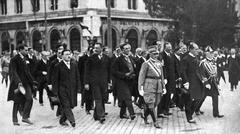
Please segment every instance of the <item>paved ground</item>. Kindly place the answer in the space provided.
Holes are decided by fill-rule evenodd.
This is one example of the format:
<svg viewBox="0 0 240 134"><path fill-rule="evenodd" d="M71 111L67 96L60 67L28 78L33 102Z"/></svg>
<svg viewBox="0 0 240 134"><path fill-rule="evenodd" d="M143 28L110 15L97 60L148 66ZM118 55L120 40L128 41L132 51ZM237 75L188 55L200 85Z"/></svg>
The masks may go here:
<svg viewBox="0 0 240 134"><path fill-rule="evenodd" d="M180 111L176 108L172 108L173 115L166 119L158 119L163 129L155 129L152 124L148 125L144 125L144 122L139 115L134 121L126 120L121 120L118 115L119 115L119 108L112 105L113 104L106 105L106 109L109 114L106 119L106 121L103 125L98 122L94 121L91 115L86 115L84 110L79 106L74 109L74 113L76 120L77 125L75 129L68 127L63 127L58 124L58 119L55 115L56 110L52 111L47 100L46 96L44 96L44 106L39 105L38 101L34 101L31 115L31 119L34 123L34 125L30 126L20 122L20 126L13 126L11 120L11 116L12 102L6 102L7 93L7 89L5 85L0 84L0 128L1 134L50 134L54 133L63 134L79 134L83 133L94 134L92 133L103 134L107 133L110 134L114 133L121 134L146 134L186 134L240 134L240 89L233 92L229 90L230 85L223 82L221 82L220 86L222 90L222 96L219 97L220 102L219 107L220 112L226 116L221 119L217 119L212 117L212 104L211 98L208 97L204 103L202 109L206 114L199 116L195 116L198 124L190 124L186 122L185 113ZM135 108L135 112L139 114L139 109ZM20 115L18 120L21 120Z"/></svg>

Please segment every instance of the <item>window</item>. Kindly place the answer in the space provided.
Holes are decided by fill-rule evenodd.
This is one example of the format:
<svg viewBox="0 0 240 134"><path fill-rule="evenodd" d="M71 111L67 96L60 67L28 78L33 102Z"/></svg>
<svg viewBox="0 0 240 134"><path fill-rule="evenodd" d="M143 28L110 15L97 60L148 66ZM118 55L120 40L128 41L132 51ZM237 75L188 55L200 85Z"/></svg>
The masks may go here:
<svg viewBox="0 0 240 134"><path fill-rule="evenodd" d="M110 0L110 4L111 8L115 8L116 6L115 2L116 4L115 0ZM106 8L108 4L108 0L105 0L105 2Z"/></svg>
<svg viewBox="0 0 240 134"><path fill-rule="evenodd" d="M0 11L2 15L6 15L7 13L7 0L0 0Z"/></svg>
<svg viewBox="0 0 240 134"><path fill-rule="evenodd" d="M39 0L31 0L32 6L33 7L32 10L34 12L38 12L40 9L40 5Z"/></svg>
<svg viewBox="0 0 240 134"><path fill-rule="evenodd" d="M22 4L22 0L15 0L16 2L16 13L22 13L23 11Z"/></svg>
<svg viewBox="0 0 240 134"><path fill-rule="evenodd" d="M137 8L137 0L128 0L128 9L132 9L136 10Z"/></svg>
<svg viewBox="0 0 240 134"><path fill-rule="evenodd" d="M58 0L51 0L51 5L50 9L53 10L57 10L58 8Z"/></svg>

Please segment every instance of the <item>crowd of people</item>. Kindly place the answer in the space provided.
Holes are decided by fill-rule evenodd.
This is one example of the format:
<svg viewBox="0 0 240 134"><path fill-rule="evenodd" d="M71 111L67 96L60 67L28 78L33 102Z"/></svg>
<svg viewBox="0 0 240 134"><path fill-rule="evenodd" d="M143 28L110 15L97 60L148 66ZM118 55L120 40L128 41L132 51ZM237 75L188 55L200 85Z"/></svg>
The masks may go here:
<svg viewBox="0 0 240 134"><path fill-rule="evenodd" d="M218 49L214 50L209 46L201 50L196 43L190 41L186 44L181 43L173 48L172 43L156 41L154 45L148 47L146 51L138 47L133 54L129 43L124 43L111 54L109 48L104 46L100 43L95 43L90 47L83 54L76 51L72 52L63 45L58 45L55 52L43 51L38 54L31 48L23 44L18 45L17 50L10 55L7 51L1 59L2 73L2 84L5 80L7 86L10 78L10 83L8 97L8 101L13 100L12 121L14 125L20 125L18 122L18 112L22 117L22 122L33 124L30 118L31 111L34 99L39 101L40 106L44 106L43 94L45 89L52 111L57 106L56 116L60 116L59 123L64 126L68 126L67 119L73 128L76 124L72 109L77 106L77 97L81 92L81 101L80 106L85 109L87 115L90 115L92 110L94 120L104 123L108 114L105 108L105 104L110 104L109 97L111 92L113 96L113 104L120 107L119 117L122 119L129 119L134 120L136 116L134 109L134 104L144 112L141 116L145 124L149 124L148 117L150 115L153 121L154 127L161 128L160 124L157 122L157 118L166 118L172 115L170 108L177 107L186 113L186 118L189 123L197 123L193 118L193 114L200 115L205 113L201 109L202 104L207 96L212 97L213 109L213 117L220 118L224 117L219 112L218 108L219 82L221 78L226 82L223 71L228 70L231 87L231 91L235 90L240 79L238 73L240 70L240 58L233 47L228 54L225 50Z"/></svg>

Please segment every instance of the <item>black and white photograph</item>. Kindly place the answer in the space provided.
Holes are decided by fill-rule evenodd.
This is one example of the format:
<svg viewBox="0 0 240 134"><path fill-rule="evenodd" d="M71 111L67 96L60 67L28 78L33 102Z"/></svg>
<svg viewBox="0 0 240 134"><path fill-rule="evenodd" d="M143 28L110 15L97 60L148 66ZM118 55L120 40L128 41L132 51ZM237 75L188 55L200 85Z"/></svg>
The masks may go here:
<svg viewBox="0 0 240 134"><path fill-rule="evenodd" d="M0 0L0 118L0 134L7 134L153 134L240 134L240 88L239 84L240 78L240 0Z"/></svg>

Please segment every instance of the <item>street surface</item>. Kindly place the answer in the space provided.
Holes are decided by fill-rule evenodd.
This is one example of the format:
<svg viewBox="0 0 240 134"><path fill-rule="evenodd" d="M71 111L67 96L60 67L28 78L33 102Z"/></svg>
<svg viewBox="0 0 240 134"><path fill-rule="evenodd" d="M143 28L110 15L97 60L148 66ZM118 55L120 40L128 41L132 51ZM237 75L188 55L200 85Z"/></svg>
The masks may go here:
<svg viewBox="0 0 240 134"><path fill-rule="evenodd" d="M230 85L227 81L226 85L223 81L221 81L220 88L222 89L221 94L219 97L219 108L220 114L224 114L226 116L220 119L212 117L212 100L208 96L203 105L201 110L205 112L204 115L194 116L197 122L196 124L189 124L186 120L185 113L176 108L169 109L174 114L167 119L163 119L159 118L158 121L164 129L155 129L152 123L149 125L145 125L143 119L139 116L140 110L135 106L135 111L138 115L136 119L133 121L122 119L119 118L119 109L116 105L114 108L113 104L106 104L106 110L108 114L106 118L106 121L103 125L98 122L94 121L92 115L86 115L85 110L80 107L80 94L78 100L78 106L73 110L76 120L76 128L68 127L62 127L58 122L59 118L55 116L56 108L52 111L49 104L45 91L44 93L44 106L40 106L37 100L34 100L34 102L31 114L31 119L35 124L31 126L21 122L20 114L18 117L20 126L13 126L11 117L12 115L12 108L13 102L7 102L7 97L8 87L6 88L5 84L0 84L0 134L80 134L84 133L91 134L114 134L112 133L121 134L189 134L240 134L240 87L234 91L230 91ZM225 71L225 75L228 80L227 74ZM149 115L149 121L152 122L152 121ZM110 97L112 103L112 97Z"/></svg>

